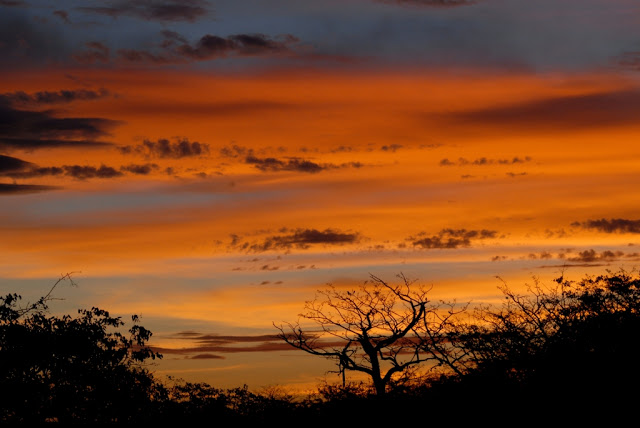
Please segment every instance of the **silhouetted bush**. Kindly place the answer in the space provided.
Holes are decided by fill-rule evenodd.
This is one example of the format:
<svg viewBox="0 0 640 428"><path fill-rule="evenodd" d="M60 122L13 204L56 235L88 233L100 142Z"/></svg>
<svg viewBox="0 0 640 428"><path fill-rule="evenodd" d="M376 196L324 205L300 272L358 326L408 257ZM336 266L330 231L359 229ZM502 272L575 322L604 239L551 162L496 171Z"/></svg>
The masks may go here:
<svg viewBox="0 0 640 428"><path fill-rule="evenodd" d="M162 393L150 372L141 365L145 360L160 357L145 346L152 333L135 323L126 334L119 331L124 321L98 308L78 311L78 317L65 316L59 317L47 315L47 304L50 294L25 307L19 307L21 297L15 293L0 298L0 398L1 406L0 420L25 423L52 422L131 422L145 417L155 396Z"/></svg>
<svg viewBox="0 0 640 428"><path fill-rule="evenodd" d="M476 422L482 417L501 423L521 423L533 418L575 423L605 416L610 422L635 415L640 368L636 361L640 346L640 278L621 271L572 282L559 277L549 288L536 281L522 296L503 286L504 304L498 307L479 307L471 318L447 318L447 328L436 331L443 336L436 338L450 358L444 359L443 370L419 378L419 371L403 370L405 377L391 380L384 395L368 383L322 384L312 396L296 398L277 389L254 393L247 386L224 390L202 383L157 381L143 363L159 356L146 345L152 333L135 323L125 334L123 321L100 309L80 310L77 316L51 316L46 312L51 292L35 303L21 307L19 294L0 297L0 421L30 424L45 422L76 423L218 424L275 422L281 425L315 425L329 423L395 423L406 420L439 423Z"/></svg>

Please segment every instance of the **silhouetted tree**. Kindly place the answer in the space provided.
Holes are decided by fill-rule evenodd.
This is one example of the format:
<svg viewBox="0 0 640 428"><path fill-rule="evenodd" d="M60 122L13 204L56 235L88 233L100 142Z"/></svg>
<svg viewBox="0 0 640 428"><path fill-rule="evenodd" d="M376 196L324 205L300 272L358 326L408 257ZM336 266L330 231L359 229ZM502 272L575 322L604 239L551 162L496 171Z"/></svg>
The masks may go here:
<svg viewBox="0 0 640 428"><path fill-rule="evenodd" d="M505 285L502 289L505 299L501 308L485 307L478 310L475 322L467 325L458 325L456 334L450 336L450 342L466 356L458 362L462 383L469 389L473 385L490 395L489 390L502 397L519 397L520 403L525 397L537 399L553 391L565 404L576 403L592 411L605 403L616 402L623 412L622 402L639 398L633 390L640 381L640 367L636 362L640 346L640 278L621 271L582 279L577 282L567 280L563 277L557 278L551 286L544 286L536 281L526 294L517 294Z"/></svg>
<svg viewBox="0 0 640 428"><path fill-rule="evenodd" d="M70 275L64 275L46 295L34 303L21 307L19 294L10 294L0 299L0 420L14 422L128 422L144 417L155 394L162 394L162 389L142 363L147 359L161 357L145 345L151 336L150 331L137 324L138 316L133 316L134 325L125 334L119 330L125 325L121 318L111 316L108 312L95 307L89 310L79 310L77 318L66 315L59 317L49 315L47 311L53 288L64 279L70 279Z"/></svg>
<svg viewBox="0 0 640 428"><path fill-rule="evenodd" d="M371 282L366 282L358 289L341 290L332 286L328 290L318 292L315 299L304 304L306 311L299 316L318 325L319 332L303 328L300 323L276 326L280 331L279 337L294 347L311 354L334 360L345 384L345 371L355 371L364 373L370 377L377 395L383 395L394 376L422 363L431 363L432 368L448 362L442 355L447 349L445 330L455 315L464 309L456 309L456 305L433 305L427 296L429 290L416 286L403 275L399 275L402 284L392 285L371 274Z"/></svg>

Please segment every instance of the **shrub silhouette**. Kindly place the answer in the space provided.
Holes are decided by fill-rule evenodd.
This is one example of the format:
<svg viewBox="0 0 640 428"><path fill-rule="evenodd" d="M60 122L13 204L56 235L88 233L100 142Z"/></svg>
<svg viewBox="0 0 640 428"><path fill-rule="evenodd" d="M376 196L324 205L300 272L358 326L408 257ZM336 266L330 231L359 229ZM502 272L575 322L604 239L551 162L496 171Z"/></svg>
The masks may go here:
<svg viewBox="0 0 640 428"><path fill-rule="evenodd" d="M457 331L449 336L451 342L465 357L457 362L460 375L450 376L447 380L459 401L464 397L475 400L479 406L487 406L489 401L500 402L512 412L522 409L524 403L546 399L557 404L564 412L589 411L585 415L617 408L608 417L627 412L632 408L629 403L639 398L636 389L640 376L640 366L636 363L640 342L640 279L622 271L592 277L588 276L577 282L558 277L551 286L545 287L536 281L524 296L517 294L505 286L501 288L506 299L500 308L489 307L479 308L472 323L457 325ZM545 406L540 406L538 412L549 411Z"/></svg>
<svg viewBox="0 0 640 428"><path fill-rule="evenodd" d="M321 385L317 394L301 400L277 391L254 393L246 387L222 390L203 383L174 382L171 386L156 380L144 362L160 356L146 345L152 333L135 323L124 332L124 321L101 309L80 310L77 316L50 316L47 311L52 291L34 303L22 307L20 295L10 294L0 298L0 422L33 424L51 421L66 423L217 423L308 422L327 423L352 417L363 423L393 422L411 408L414 416L431 422L476 421L479 414L501 422L522 421L524 417L554 417L550 420L574 423L600 416L616 421L634 414L638 397L636 386L640 381L640 366L636 363L640 345L640 277L622 271L571 281L559 277L549 288L536 281L525 294L518 294L503 285L504 303L497 307L479 307L473 312L446 306L439 312L421 297L397 324L389 337L403 339L391 355L400 363L414 361L413 353L428 353L429 361L443 369L424 379L410 375L418 363L400 366L411 382L404 382L395 377L385 384L385 395L372 384ZM411 290L387 287L374 281L362 290L371 293L371 303L396 289L405 299ZM317 355L325 357L343 355L355 358L355 343L344 340L340 348L319 348ZM287 340L312 340L298 329ZM362 317L367 327L367 307L360 305ZM372 342L372 346L385 340L382 335ZM382 347L378 357L388 357ZM339 294L353 300L354 294ZM337 354L323 354L323 349Z"/></svg>
<svg viewBox="0 0 640 428"><path fill-rule="evenodd" d="M145 345L152 333L136 323L125 334L119 330L125 324L120 318L111 316L108 312L95 307L89 310L79 310L77 318L67 315L56 317L47 314L51 291L32 305L20 308L21 297L15 293L0 298L0 393L1 407L0 420L25 423L50 421L65 422L131 422L146 415L152 397L160 392L151 373L141 365L145 360L161 357ZM67 275L56 282L71 278Z"/></svg>

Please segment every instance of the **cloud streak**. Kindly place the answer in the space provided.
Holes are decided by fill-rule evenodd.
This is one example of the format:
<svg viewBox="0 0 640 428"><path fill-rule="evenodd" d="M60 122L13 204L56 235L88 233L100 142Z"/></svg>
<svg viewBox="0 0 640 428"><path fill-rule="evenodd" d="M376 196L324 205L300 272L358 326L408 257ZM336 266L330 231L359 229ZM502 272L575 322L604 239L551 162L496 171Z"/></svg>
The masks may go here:
<svg viewBox="0 0 640 428"><path fill-rule="evenodd" d="M545 98L541 100L534 100L506 106L484 108L475 110L433 115L441 120L446 120L456 125L469 124L490 125L504 127L526 128L527 130L572 129L581 129L597 127L629 125L635 125L640 114L640 91L631 89L615 91Z"/></svg>
<svg viewBox="0 0 640 428"><path fill-rule="evenodd" d="M434 235L429 235L425 231L406 239L414 247L422 249L454 249L464 247L470 247L473 241L493 238L497 238L497 231L484 229L480 230L454 229L446 228Z"/></svg>
<svg viewBox="0 0 640 428"><path fill-rule="evenodd" d="M0 195L6 195L23 194L34 193L55 190L60 188L55 186L37 185L26 185L20 184L0 183Z"/></svg>
<svg viewBox="0 0 640 428"><path fill-rule="evenodd" d="M292 54L291 47L300 41L294 35L287 34L273 38L263 34L237 34L224 37L208 34L203 36L193 44L188 43L186 39L177 33L164 30L161 34L165 37L159 44L159 51L154 51L130 49L118 49L118 57L126 63L169 64L177 64L212 60L220 58L237 57L271 56L275 55Z"/></svg>
<svg viewBox="0 0 640 428"><path fill-rule="evenodd" d="M70 103L76 101L83 101L94 100L110 96L112 94L107 90L103 88L97 91L84 89L76 90L42 91L29 94L22 91L0 94L0 102L3 101L12 105L31 106L43 104L55 104Z"/></svg>
<svg viewBox="0 0 640 428"><path fill-rule="evenodd" d="M122 16L129 16L145 20L152 21L170 22L181 21L193 22L200 18L207 16L210 13L208 8L210 3L205 0L129 0L112 0L106 2L107 6L95 7L82 7L76 8L81 11L105 15L115 18Z"/></svg>
<svg viewBox="0 0 640 428"><path fill-rule="evenodd" d="M60 167L55 166L51 167L35 167L16 172L8 172L3 175L13 178L32 178L48 176L65 176L72 177L79 180L83 180L95 178L113 178L123 176L123 173L110 166L102 165L99 167L83 165L64 165Z"/></svg>
<svg viewBox="0 0 640 428"><path fill-rule="evenodd" d="M194 141L192 142L185 138L172 142L167 139L158 139L157 141L145 140L141 144L133 146L129 145L118 148L121 153L126 155L131 154L136 154L144 156L147 158L166 158L177 159L191 157L198 157L207 155L210 151L209 145Z"/></svg>
<svg viewBox="0 0 640 428"><path fill-rule="evenodd" d="M110 135L109 131L121 122L103 118L56 117L52 111L37 111L14 108L10 99L0 97L0 148L7 150L15 149L32 150L42 148L84 146L100 146L109 145L110 143L96 141L97 138ZM46 96L43 92L42 99L59 100L65 96L58 93L50 93Z"/></svg>
<svg viewBox="0 0 640 428"><path fill-rule="evenodd" d="M582 222L573 222L571 226L584 228L587 229L593 229L607 233L640 233L640 220L633 220L617 218L608 219L602 218L603 219L589 220Z"/></svg>
<svg viewBox="0 0 640 428"><path fill-rule="evenodd" d="M234 235L229 248L252 252L263 252L275 250L306 249L318 245L336 245L340 246L357 243L362 239L359 233L344 232L336 229L327 229L323 230L298 228L294 230L290 230L283 228L282 234L270 236L259 242L242 242L240 237Z"/></svg>
<svg viewBox="0 0 640 428"><path fill-rule="evenodd" d="M440 166L469 166L467 165L476 166L501 165L510 165L526 163L533 161L530 156L520 157L517 156L512 158L493 159L484 157L478 158L472 161L465 158L461 157L456 161L451 161L447 158L442 159L439 163Z"/></svg>

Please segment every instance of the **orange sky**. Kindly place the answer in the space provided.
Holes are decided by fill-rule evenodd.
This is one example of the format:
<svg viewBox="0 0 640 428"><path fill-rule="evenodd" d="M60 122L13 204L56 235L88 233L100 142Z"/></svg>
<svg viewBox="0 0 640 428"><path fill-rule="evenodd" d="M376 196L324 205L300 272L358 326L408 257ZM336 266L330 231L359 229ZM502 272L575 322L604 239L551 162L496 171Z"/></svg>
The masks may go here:
<svg viewBox="0 0 640 428"><path fill-rule="evenodd" d="M158 374L209 382L218 387L284 385L310 389L332 365L254 336L277 333L271 322L294 321L306 301L327 284L350 285L362 283L371 273L391 281L401 272L432 288L433 298L494 302L499 293L499 276L517 288L536 277L548 282L563 271L573 279L619 267L634 269L640 259L638 202L640 198L640 81L637 72L609 65L536 67L449 63L396 65L391 60L373 67L361 57L345 66L320 66L318 61L342 59L338 51L311 58L308 44L300 48L308 60L269 66L217 68L183 66L177 49L159 66L101 61L99 54L117 50L90 42L83 48L97 58L96 63L49 63L46 67L13 65L0 72L0 291L38 297L63 273L73 272L79 288L60 287L54 311L73 311L79 307L99 306L119 315L141 314L143 325L155 332L151 343L168 351L155 368ZM197 354L198 336L234 336L214 351ZM180 36L164 31L166 41ZM632 51L619 62L634 60Z"/></svg>

